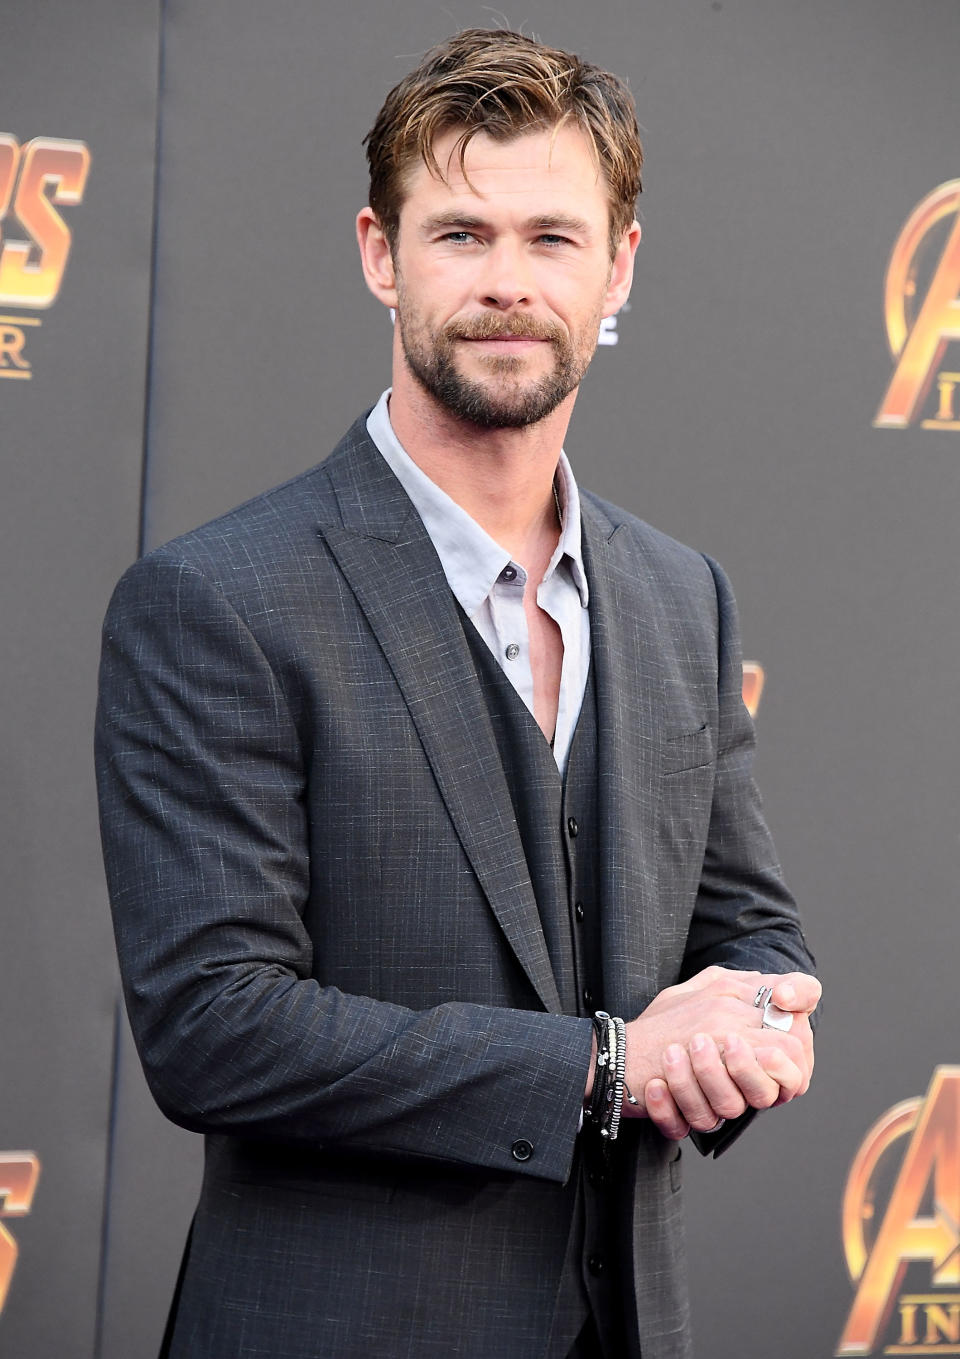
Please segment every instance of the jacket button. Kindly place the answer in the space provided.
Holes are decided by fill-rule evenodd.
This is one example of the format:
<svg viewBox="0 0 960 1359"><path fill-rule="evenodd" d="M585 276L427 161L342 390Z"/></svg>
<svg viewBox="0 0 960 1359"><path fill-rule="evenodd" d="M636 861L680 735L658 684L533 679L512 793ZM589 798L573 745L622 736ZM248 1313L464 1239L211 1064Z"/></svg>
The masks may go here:
<svg viewBox="0 0 960 1359"><path fill-rule="evenodd" d="M603 1255L589 1255L587 1263L589 1272L595 1276L600 1276L606 1271L606 1263Z"/></svg>
<svg viewBox="0 0 960 1359"><path fill-rule="evenodd" d="M533 1144L529 1140L520 1138L516 1140L512 1145L511 1152L514 1159L519 1162L526 1162L533 1156L534 1152Z"/></svg>
<svg viewBox="0 0 960 1359"><path fill-rule="evenodd" d="M593 992L589 986L583 989L583 1000L588 1009L592 1008L594 1000Z"/></svg>
<svg viewBox="0 0 960 1359"><path fill-rule="evenodd" d="M574 908L575 917L578 923L583 921L585 913L584 903L577 901Z"/></svg>
<svg viewBox="0 0 960 1359"><path fill-rule="evenodd" d="M576 818L572 816L568 818L567 825L568 831L571 838L575 838L578 834L579 830L579 826Z"/></svg>

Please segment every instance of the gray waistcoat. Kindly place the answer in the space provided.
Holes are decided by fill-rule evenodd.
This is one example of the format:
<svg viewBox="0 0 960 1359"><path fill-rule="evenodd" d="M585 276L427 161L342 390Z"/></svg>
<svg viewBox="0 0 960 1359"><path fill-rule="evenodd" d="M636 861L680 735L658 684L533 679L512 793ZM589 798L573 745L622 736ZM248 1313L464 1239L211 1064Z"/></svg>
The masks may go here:
<svg viewBox="0 0 960 1359"><path fill-rule="evenodd" d="M584 1016L604 1007L600 941L600 908L597 866L597 713L592 667L563 779L537 723L473 625L460 614L489 711L564 1012ZM579 1181L566 1263L556 1305L549 1359L563 1359L590 1312L612 1359L627 1353L620 1329L623 1293L617 1281L622 1253L617 1247L615 1168L607 1163L593 1129L583 1130L574 1169Z"/></svg>

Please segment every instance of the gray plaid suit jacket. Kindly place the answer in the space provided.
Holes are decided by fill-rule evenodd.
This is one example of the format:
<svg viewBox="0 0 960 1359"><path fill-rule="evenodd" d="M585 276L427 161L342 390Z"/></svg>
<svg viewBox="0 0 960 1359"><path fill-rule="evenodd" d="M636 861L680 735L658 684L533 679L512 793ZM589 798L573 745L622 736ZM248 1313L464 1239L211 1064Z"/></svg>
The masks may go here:
<svg viewBox="0 0 960 1359"><path fill-rule="evenodd" d="M441 567L416 512L359 421L324 464L137 561L118 585L105 623L97 749L104 848L127 1006L151 1090L168 1117L206 1135L206 1169L169 1350L178 1359L329 1359L369 1355L477 1359L529 1359L544 1354L568 1232L576 1129L590 1047L590 1022L562 1013L485 702ZM623 512L585 495L583 525L598 706L603 969L610 1010L632 1018L663 988L711 963L778 971L812 967L760 810L751 774L752 726L743 704L734 602L719 568ZM673 1359L689 1353L677 1152L644 1122L633 1141L633 1267L643 1359Z"/></svg>

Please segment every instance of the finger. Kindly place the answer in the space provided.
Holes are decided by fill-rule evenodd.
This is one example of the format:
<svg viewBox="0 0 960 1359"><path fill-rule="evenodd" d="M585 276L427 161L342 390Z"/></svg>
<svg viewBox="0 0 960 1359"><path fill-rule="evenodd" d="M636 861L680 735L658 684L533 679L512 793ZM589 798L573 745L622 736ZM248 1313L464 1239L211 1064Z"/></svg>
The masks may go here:
<svg viewBox="0 0 960 1359"><path fill-rule="evenodd" d="M714 1109L702 1090L693 1069L689 1053L682 1045L675 1043L666 1048L663 1059L663 1074L671 1095L682 1116L691 1127L701 1131L711 1130L722 1115Z"/></svg>
<svg viewBox="0 0 960 1359"><path fill-rule="evenodd" d="M749 1030L741 1035L756 1052L763 1050L769 1053L776 1051L786 1058L789 1065L785 1067L778 1064L777 1068L790 1072L788 1079L793 1094L804 1094L809 1086L813 1069L813 1049L812 1036L806 1016L801 1016L788 1034L772 1029ZM799 1082L793 1073L794 1071L799 1073Z"/></svg>
<svg viewBox="0 0 960 1359"><path fill-rule="evenodd" d="M780 1008L794 1012L810 1013L817 1006L822 994L822 987L817 978L804 973L796 972L777 978L770 978L767 983L773 986L772 1002Z"/></svg>
<svg viewBox="0 0 960 1359"><path fill-rule="evenodd" d="M759 1109L772 1107L780 1099L782 1088L776 1076L769 1073L759 1061L756 1050L737 1033L729 1033L723 1038L722 1045L723 1061L731 1080L735 1083L747 1105L752 1108Z"/></svg>
<svg viewBox="0 0 960 1359"><path fill-rule="evenodd" d="M809 1084L805 1071L796 1064L780 1048L758 1046L754 1051L759 1066L767 1076L776 1081L780 1088L776 1103L786 1103L805 1092Z"/></svg>
<svg viewBox="0 0 960 1359"><path fill-rule="evenodd" d="M659 1078L654 1078L646 1084L644 1091L644 1101L648 1116L667 1139L677 1141L682 1140L689 1133L689 1126L677 1107L665 1082Z"/></svg>
<svg viewBox="0 0 960 1359"><path fill-rule="evenodd" d="M747 1107L743 1095L725 1067L716 1040L704 1033L698 1033L691 1041L689 1049L691 1063L694 1075L710 1106L720 1118L731 1119L741 1116Z"/></svg>

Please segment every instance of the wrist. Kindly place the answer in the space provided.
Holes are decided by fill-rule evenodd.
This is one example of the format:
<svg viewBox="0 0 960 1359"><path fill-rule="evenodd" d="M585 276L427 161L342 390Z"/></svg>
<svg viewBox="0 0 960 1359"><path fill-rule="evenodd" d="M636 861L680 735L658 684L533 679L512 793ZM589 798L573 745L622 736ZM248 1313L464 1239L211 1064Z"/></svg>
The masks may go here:
<svg viewBox="0 0 960 1359"><path fill-rule="evenodd" d="M595 1076L597 1057L597 1044L596 1033L594 1032L591 1037L591 1047L590 1062L585 1085L583 1100L584 1104L588 1103L593 1091Z"/></svg>

